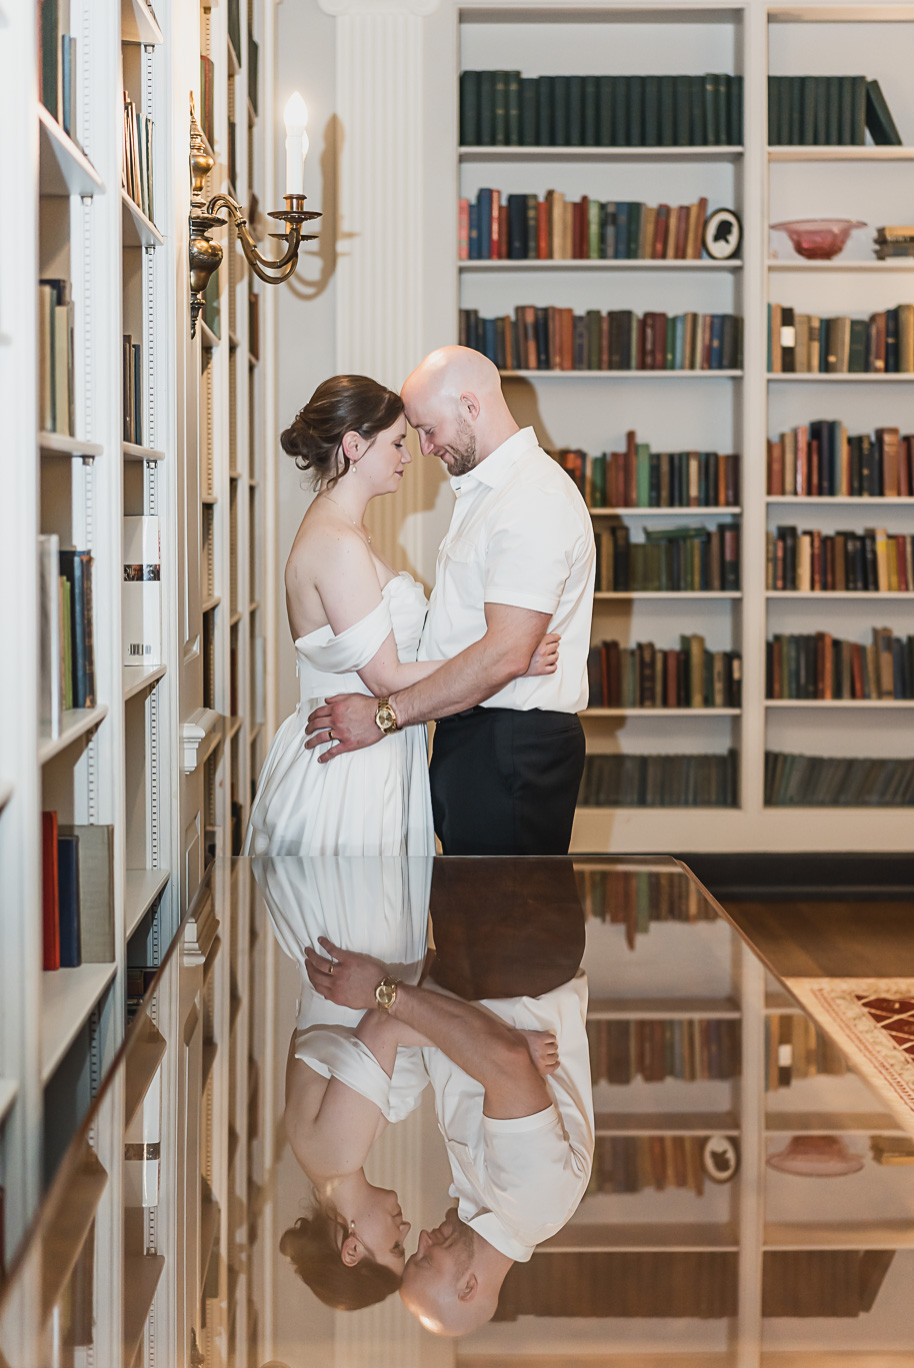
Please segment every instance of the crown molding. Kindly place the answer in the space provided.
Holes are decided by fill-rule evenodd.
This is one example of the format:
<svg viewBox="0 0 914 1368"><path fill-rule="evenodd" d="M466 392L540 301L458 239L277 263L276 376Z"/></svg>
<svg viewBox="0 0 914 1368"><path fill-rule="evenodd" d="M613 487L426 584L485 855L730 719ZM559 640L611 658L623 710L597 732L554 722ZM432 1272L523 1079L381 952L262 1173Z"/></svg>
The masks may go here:
<svg viewBox="0 0 914 1368"><path fill-rule="evenodd" d="M336 17L359 14L378 14L389 15L404 14L424 17L433 13L439 6L441 0L318 0L320 8L329 15Z"/></svg>

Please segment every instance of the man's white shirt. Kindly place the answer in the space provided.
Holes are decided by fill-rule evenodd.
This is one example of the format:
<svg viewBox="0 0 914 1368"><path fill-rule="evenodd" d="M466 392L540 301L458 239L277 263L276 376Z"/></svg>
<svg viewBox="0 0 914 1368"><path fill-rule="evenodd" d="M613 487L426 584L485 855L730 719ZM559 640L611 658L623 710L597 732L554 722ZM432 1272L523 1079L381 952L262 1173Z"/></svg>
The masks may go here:
<svg viewBox="0 0 914 1368"><path fill-rule="evenodd" d="M518 431L467 474L450 479L457 498L450 526L439 548L434 586L419 653L421 660L451 659L483 637L486 631L485 603L502 604L550 614L549 631L561 633L558 669L553 675L515 679L482 706L577 713L588 705L587 656L589 651L596 556L591 518L582 497L564 470L539 447L533 428Z"/></svg>

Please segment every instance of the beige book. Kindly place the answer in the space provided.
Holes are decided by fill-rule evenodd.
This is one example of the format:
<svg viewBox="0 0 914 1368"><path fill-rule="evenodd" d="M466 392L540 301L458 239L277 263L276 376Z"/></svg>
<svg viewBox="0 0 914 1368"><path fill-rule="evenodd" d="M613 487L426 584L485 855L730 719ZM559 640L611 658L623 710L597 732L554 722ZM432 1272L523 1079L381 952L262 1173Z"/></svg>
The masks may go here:
<svg viewBox="0 0 914 1368"><path fill-rule="evenodd" d="M573 251L574 233L573 229L574 221L574 204L567 200L563 205L562 246L562 259L569 259L573 258Z"/></svg>
<svg viewBox="0 0 914 1368"><path fill-rule="evenodd" d="M39 426L42 431L54 431L53 357L54 353L54 316L56 292L50 285L39 285L38 294L39 366Z"/></svg>
<svg viewBox="0 0 914 1368"><path fill-rule="evenodd" d="M899 356L899 371L907 373L914 372L914 304L900 304L898 308Z"/></svg>
<svg viewBox="0 0 914 1368"><path fill-rule="evenodd" d="M53 351L54 431L68 435L73 435L70 431L70 306L66 304L54 305Z"/></svg>
<svg viewBox="0 0 914 1368"><path fill-rule="evenodd" d="M802 314L795 314L795 372L800 373L805 373L809 371L809 345L810 319L808 315Z"/></svg>
<svg viewBox="0 0 914 1368"><path fill-rule="evenodd" d="M770 330L771 334L771 363L772 373L780 373L782 369L781 346L781 305L772 303L771 308Z"/></svg>
<svg viewBox="0 0 914 1368"><path fill-rule="evenodd" d="M656 229L657 207L644 206L641 217L639 240L639 258L644 259L650 258L653 253L653 246Z"/></svg>
<svg viewBox="0 0 914 1368"><path fill-rule="evenodd" d="M874 534L870 529L865 529L865 535L869 535L875 535L877 582L879 592L885 592L889 590L888 542L886 529L876 529Z"/></svg>
<svg viewBox="0 0 914 1368"><path fill-rule="evenodd" d="M782 433L784 472L784 489L792 494L796 489L796 431L791 429Z"/></svg>
<svg viewBox="0 0 914 1368"><path fill-rule="evenodd" d="M60 835L74 835L79 838L78 855L80 910L80 949L83 963L108 963L115 959L114 933L113 825L85 825L59 826Z"/></svg>
<svg viewBox="0 0 914 1368"><path fill-rule="evenodd" d="M796 587L798 591L809 592L812 588L812 537L810 533L802 533L797 540L797 580Z"/></svg>
<svg viewBox="0 0 914 1368"><path fill-rule="evenodd" d="M886 552L888 588L889 592L899 592L896 540L895 536L887 538Z"/></svg>
<svg viewBox="0 0 914 1368"><path fill-rule="evenodd" d="M689 639L690 659L690 706L694 708L700 708L704 706L704 669L705 639L703 635L697 634L692 634Z"/></svg>
<svg viewBox="0 0 914 1368"><path fill-rule="evenodd" d="M808 370L813 373L818 372L820 363L821 329L821 319L817 316L809 316L809 355Z"/></svg>
<svg viewBox="0 0 914 1368"><path fill-rule="evenodd" d="M669 215L666 246L664 255L666 259L674 259L679 217L680 212L679 207L671 206Z"/></svg>

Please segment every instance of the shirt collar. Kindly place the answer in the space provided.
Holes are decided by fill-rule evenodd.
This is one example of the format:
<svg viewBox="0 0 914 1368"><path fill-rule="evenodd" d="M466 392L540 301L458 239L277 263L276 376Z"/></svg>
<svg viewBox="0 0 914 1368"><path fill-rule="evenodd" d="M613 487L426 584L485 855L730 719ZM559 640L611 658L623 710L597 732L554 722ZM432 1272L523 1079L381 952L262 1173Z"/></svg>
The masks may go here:
<svg viewBox="0 0 914 1368"><path fill-rule="evenodd" d="M508 1258L518 1262L528 1262L535 1250L536 1246L531 1246L511 1235L491 1211L483 1211L465 1216L459 1212L460 1218L492 1246Z"/></svg>
<svg viewBox="0 0 914 1368"><path fill-rule="evenodd" d="M471 479L495 489L506 479L510 471L526 451L538 446L538 442L534 429L528 426L516 432L467 473L461 476L451 477L450 484L457 494Z"/></svg>

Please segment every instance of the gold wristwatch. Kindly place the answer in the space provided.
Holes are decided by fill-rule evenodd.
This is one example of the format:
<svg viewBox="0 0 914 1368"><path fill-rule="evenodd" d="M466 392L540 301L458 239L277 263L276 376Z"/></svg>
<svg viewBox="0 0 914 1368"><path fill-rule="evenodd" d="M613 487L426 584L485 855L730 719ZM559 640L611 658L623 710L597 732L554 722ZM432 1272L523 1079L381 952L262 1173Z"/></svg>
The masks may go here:
<svg viewBox="0 0 914 1368"><path fill-rule="evenodd" d="M385 975L376 987L375 996L378 1008L389 1013L396 1002L399 983L389 975Z"/></svg>
<svg viewBox="0 0 914 1368"><path fill-rule="evenodd" d="M389 697L381 697L378 702L375 718L376 724L381 732L386 735L398 730L398 719Z"/></svg>

